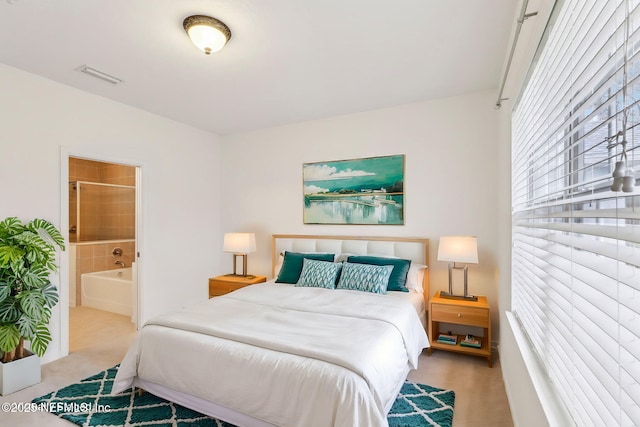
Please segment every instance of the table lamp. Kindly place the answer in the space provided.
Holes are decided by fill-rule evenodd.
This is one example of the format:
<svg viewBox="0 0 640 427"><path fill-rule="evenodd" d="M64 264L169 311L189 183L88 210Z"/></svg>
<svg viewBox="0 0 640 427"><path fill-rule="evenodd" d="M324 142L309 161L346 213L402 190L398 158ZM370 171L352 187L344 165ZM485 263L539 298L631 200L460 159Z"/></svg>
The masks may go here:
<svg viewBox="0 0 640 427"><path fill-rule="evenodd" d="M223 247L223 251L229 253L233 253L233 273L226 276L238 276L247 277L247 254L256 251L256 242L254 233L225 233ZM243 267L242 274L240 275L236 273L237 259L238 255L243 258Z"/></svg>
<svg viewBox="0 0 640 427"><path fill-rule="evenodd" d="M477 242L477 238L470 236L448 236L440 238L439 244L437 261L449 261L449 288L448 292L441 291L440 296L443 298L477 301L477 297L468 294L468 283L467 285L468 270L467 263L478 264ZM452 276L454 270L463 270L464 274L464 295L456 295L453 293ZM464 267L456 266L456 263L464 263Z"/></svg>

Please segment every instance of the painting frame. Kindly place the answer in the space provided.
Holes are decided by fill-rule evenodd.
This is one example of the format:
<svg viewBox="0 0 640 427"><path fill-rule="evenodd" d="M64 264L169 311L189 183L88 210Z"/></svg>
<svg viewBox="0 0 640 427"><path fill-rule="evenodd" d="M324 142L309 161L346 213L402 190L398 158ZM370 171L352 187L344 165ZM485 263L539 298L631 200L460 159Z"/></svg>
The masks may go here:
<svg viewBox="0 0 640 427"><path fill-rule="evenodd" d="M303 224L314 225L404 225L404 200L405 154L396 154L350 159L303 163L302 167L303 185Z"/></svg>

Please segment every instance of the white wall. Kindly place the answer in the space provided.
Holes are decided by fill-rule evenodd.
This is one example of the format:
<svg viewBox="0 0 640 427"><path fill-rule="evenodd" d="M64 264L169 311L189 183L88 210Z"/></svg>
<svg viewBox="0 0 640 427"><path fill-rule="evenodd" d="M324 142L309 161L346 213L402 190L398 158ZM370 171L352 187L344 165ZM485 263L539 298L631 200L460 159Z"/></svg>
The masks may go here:
<svg viewBox="0 0 640 427"><path fill-rule="evenodd" d="M481 92L461 96L330 118L223 137L222 154L222 183L223 187L222 222L224 232L241 231L256 232L258 250L248 258L250 273L271 276L271 235L280 233L426 237L431 239L430 251L432 292L448 287L447 263L436 262L438 238L444 235L477 235L479 240L479 264L469 266L469 286L472 293L486 295L495 309L492 314L495 340L498 336L498 302L497 231L498 127L494 92ZM302 163L347 159L405 153L405 226L303 225ZM231 255L222 255L222 268L228 273L232 267Z"/></svg>
<svg viewBox="0 0 640 427"><path fill-rule="evenodd" d="M41 217L50 221L60 228L65 221L61 218L61 150L97 158L142 165L142 231L140 273L143 298L142 321L163 311L207 298L207 278L220 273L219 258L221 243L220 220L220 145L218 136L167 119L62 85L28 73L0 64L0 179L2 183L2 197L0 203L0 217L17 216L24 220ZM54 310L51 325L54 338L43 361L51 361L65 354L62 336L68 302L62 299ZM61 297L68 297L67 284L61 283ZM67 253L61 255L61 264L67 268ZM59 277L52 277L53 282L60 285Z"/></svg>

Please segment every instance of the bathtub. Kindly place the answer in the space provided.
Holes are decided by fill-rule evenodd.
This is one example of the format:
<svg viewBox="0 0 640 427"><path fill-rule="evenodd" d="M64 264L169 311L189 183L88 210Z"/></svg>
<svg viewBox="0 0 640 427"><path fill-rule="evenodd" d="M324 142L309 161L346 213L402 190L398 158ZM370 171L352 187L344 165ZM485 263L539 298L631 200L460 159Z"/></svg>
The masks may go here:
<svg viewBox="0 0 640 427"><path fill-rule="evenodd" d="M132 310L133 285L132 278L132 267L112 270L81 274L81 303L82 305L123 315L132 316Z"/></svg>

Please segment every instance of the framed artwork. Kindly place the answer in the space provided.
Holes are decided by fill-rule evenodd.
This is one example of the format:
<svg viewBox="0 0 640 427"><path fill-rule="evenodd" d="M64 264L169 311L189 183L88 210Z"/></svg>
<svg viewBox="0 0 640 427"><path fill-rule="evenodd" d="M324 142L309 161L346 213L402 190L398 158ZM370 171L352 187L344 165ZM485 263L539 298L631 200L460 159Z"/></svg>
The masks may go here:
<svg viewBox="0 0 640 427"><path fill-rule="evenodd" d="M304 224L337 224L404 225L404 174L405 154L388 156L310 163L303 163Z"/></svg>

